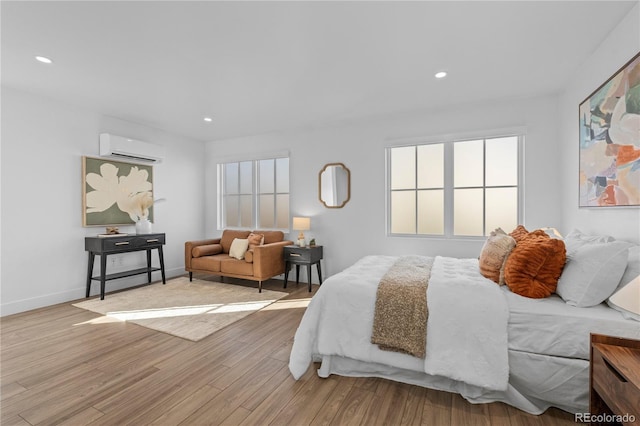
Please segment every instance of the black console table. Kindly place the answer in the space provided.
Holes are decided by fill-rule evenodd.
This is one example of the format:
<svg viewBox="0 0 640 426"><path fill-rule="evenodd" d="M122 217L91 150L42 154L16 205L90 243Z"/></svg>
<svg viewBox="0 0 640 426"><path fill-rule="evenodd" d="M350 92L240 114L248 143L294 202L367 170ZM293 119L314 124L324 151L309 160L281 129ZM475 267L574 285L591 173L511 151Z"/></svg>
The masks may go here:
<svg viewBox="0 0 640 426"><path fill-rule="evenodd" d="M163 246L165 243L165 233L155 233L153 234L116 236L110 237L85 237L85 250L89 252L86 289L86 297L89 297L92 280L100 281L100 299L104 300L105 286L106 281L121 278L147 273L148 283L151 283L151 272L161 270L163 284L166 284L163 253ZM147 251L147 267L110 274L106 274L107 256L109 255L140 251ZM151 250L157 249L159 257L160 267L151 267ZM92 278L94 261L96 255L100 255L100 275Z"/></svg>

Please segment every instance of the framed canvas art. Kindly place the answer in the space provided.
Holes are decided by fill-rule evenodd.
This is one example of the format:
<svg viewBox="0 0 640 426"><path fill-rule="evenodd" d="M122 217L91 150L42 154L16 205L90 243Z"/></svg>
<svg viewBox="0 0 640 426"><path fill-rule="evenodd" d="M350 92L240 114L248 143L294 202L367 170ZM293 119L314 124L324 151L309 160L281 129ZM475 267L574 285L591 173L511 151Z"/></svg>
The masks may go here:
<svg viewBox="0 0 640 426"><path fill-rule="evenodd" d="M603 207L640 206L640 53L637 54L609 79L584 100L579 107L579 207Z"/></svg>
<svg viewBox="0 0 640 426"><path fill-rule="evenodd" d="M116 161L103 158L95 158L82 156L82 192L83 226L132 225L140 219L146 217L153 222L153 166Z"/></svg>

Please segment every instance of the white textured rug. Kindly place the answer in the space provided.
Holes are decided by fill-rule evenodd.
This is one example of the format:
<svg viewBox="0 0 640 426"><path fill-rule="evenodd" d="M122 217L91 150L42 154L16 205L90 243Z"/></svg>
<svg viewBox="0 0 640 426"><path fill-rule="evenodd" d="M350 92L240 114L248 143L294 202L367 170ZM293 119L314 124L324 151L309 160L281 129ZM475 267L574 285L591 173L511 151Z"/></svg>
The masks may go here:
<svg viewBox="0 0 640 426"><path fill-rule="evenodd" d="M240 286L194 279L191 283L187 277L179 277L167 281L165 285L158 283L105 296L105 300L100 300L99 296L93 299L73 304L77 307L102 314L108 317L137 324L152 329L190 340L197 341L230 324L253 313L286 296L288 293L263 289L261 294L257 288Z"/></svg>

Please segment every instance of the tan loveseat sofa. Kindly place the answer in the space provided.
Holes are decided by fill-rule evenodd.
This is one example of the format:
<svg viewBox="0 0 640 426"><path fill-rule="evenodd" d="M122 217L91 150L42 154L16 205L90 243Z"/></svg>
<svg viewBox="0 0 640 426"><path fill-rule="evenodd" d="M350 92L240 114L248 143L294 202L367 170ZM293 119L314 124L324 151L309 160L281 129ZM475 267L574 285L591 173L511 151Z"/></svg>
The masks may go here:
<svg viewBox="0 0 640 426"><path fill-rule="evenodd" d="M294 243L284 239L284 233L280 231L258 231L224 230L221 238L185 242L185 270L189 272L189 277L192 281L193 272L203 273L258 281L259 293L262 289L262 281L284 273L285 265L283 254L283 248ZM241 260L230 256L229 252L234 239L247 239L251 233L264 236L263 244L249 249Z"/></svg>

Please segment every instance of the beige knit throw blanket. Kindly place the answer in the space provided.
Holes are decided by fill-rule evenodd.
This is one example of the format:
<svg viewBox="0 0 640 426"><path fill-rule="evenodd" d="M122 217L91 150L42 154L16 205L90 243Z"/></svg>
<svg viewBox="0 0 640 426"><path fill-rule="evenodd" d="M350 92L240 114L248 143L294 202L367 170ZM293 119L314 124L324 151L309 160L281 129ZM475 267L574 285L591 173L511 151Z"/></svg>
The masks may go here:
<svg viewBox="0 0 640 426"><path fill-rule="evenodd" d="M381 279L377 291L373 328L371 342L378 345L379 349L406 353L421 358L425 358L426 344L426 331L428 314L427 301L427 289L434 258L415 256L405 256L399 258L390 268Z"/></svg>

